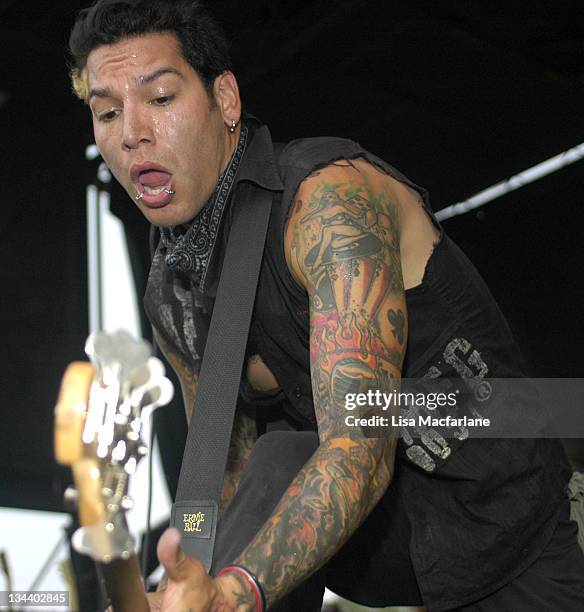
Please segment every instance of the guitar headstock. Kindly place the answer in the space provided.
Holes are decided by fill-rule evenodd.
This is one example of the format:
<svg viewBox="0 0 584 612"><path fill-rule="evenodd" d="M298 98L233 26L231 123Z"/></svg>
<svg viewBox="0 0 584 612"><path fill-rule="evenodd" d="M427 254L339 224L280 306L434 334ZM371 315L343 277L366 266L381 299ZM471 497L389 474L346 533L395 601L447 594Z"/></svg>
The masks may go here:
<svg viewBox="0 0 584 612"><path fill-rule="evenodd" d="M135 339L125 332L110 334L96 332L88 338L85 350L92 363L78 362L70 364L64 375L55 412L55 452L58 463L70 466L73 472L81 527L73 536L73 545L78 551L89 555L98 561L107 562L117 558L128 558L133 552L133 542L127 528L125 513L133 504L127 494L129 478L135 471L138 463L148 450L141 436L143 425L156 407L167 404L173 397L172 383L166 378L163 364L151 355L150 347L145 341Z"/></svg>

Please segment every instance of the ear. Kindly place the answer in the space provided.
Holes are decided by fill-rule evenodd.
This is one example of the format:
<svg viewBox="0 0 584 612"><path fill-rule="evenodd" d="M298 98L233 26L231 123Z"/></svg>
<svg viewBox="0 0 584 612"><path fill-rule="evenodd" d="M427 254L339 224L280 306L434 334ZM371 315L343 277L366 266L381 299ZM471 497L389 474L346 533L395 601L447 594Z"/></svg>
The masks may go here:
<svg viewBox="0 0 584 612"><path fill-rule="evenodd" d="M233 120L237 125L241 116L241 101L237 81L233 73L229 71L225 71L215 79L214 86L214 96L218 106L222 114L225 125L231 125Z"/></svg>

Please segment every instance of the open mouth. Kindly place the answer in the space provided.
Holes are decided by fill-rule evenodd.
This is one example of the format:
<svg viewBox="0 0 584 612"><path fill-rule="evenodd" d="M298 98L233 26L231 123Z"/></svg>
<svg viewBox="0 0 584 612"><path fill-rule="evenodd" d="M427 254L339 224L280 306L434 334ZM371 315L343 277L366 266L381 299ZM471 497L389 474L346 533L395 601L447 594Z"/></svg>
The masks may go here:
<svg viewBox="0 0 584 612"><path fill-rule="evenodd" d="M137 190L136 200L140 200L149 207L156 208L164 206L170 202L175 192L174 185L174 175L162 167L145 164L134 166L131 172L133 180Z"/></svg>

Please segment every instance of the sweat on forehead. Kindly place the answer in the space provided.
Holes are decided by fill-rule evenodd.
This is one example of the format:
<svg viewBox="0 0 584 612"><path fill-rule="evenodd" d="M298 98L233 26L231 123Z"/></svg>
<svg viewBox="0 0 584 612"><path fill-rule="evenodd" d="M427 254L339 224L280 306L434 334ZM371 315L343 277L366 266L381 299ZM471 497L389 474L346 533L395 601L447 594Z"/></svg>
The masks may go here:
<svg viewBox="0 0 584 612"><path fill-rule="evenodd" d="M132 38L120 41L111 45L103 45L92 51L87 59L87 63L81 71L71 73L71 77L73 89L78 98L88 103L92 95L104 95L105 88L99 83L101 75L102 51L126 45L132 46L132 42L137 43L137 50L143 37L134 37L134 42ZM135 85L145 85L151 83L165 74L172 74L184 79L183 72L189 70L189 65L181 66L183 73L178 67L166 66L155 67L151 70L146 70L134 76ZM163 33L163 37L168 36L168 49L175 47L179 57L183 59L176 45L176 40ZM132 50L125 57L138 57ZM94 58L100 60L96 62L92 61ZM151 37L145 37L147 41Z"/></svg>
<svg viewBox="0 0 584 612"><path fill-rule="evenodd" d="M113 94L110 85L111 79L123 73L126 84L135 87L140 87L155 83L160 79L170 76L184 81L187 74L194 72L191 66L184 60L177 47L173 36L165 33L152 35L124 40L112 45L105 45L93 51L90 55L85 69L87 74L83 92L88 100L94 97L109 97ZM153 43L156 39L158 43L157 48L162 49L163 53L153 51Z"/></svg>

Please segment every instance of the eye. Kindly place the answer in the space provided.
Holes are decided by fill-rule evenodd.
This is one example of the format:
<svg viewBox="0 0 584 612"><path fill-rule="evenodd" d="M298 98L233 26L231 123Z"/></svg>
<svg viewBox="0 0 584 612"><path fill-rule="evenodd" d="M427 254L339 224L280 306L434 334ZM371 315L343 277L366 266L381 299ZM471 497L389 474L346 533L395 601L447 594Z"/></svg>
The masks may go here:
<svg viewBox="0 0 584 612"><path fill-rule="evenodd" d="M167 96L160 96L156 98L151 101L151 104L158 106L165 106L169 104L174 98L174 96L169 95Z"/></svg>
<svg viewBox="0 0 584 612"><path fill-rule="evenodd" d="M95 114L98 121L103 122L109 122L115 119L119 115L120 109L112 108Z"/></svg>

